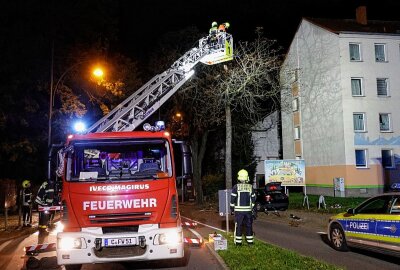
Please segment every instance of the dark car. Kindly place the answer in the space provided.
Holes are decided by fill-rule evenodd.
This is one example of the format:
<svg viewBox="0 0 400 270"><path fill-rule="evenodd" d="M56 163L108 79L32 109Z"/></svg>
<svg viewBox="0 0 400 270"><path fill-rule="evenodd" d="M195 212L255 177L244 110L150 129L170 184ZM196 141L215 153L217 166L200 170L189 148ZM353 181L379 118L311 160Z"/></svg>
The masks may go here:
<svg viewBox="0 0 400 270"><path fill-rule="evenodd" d="M284 192L280 182L269 182L264 188L260 189L255 189L256 197L256 202L255 206L257 211L273 211L280 210L284 211L287 210L289 203L289 198Z"/></svg>

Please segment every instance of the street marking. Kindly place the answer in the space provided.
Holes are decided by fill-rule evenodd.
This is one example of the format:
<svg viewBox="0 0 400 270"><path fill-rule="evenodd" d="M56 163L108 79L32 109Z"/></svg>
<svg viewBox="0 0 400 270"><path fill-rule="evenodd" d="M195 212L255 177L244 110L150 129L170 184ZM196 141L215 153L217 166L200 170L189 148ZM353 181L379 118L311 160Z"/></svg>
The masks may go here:
<svg viewBox="0 0 400 270"><path fill-rule="evenodd" d="M194 229L188 228L188 230L192 232L200 241L201 243L204 242L203 237L196 231Z"/></svg>
<svg viewBox="0 0 400 270"><path fill-rule="evenodd" d="M2 249L5 249L3 248L11 242L11 240L9 240L0 245L0 251L2 251Z"/></svg>
<svg viewBox="0 0 400 270"><path fill-rule="evenodd" d="M189 220L198 224L200 224L213 229L216 230L224 232L226 231L219 228L203 223L200 222L186 217L182 216L183 218Z"/></svg>

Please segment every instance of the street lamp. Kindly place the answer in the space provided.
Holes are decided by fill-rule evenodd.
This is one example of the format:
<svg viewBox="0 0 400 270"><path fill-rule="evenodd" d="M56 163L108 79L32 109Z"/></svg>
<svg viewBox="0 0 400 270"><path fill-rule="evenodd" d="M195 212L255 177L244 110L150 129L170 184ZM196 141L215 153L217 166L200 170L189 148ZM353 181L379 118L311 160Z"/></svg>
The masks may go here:
<svg viewBox="0 0 400 270"><path fill-rule="evenodd" d="M59 85L67 74L72 70L78 66L86 62L88 62L88 60L78 62L71 66L62 73L54 87L53 88L54 83L53 64L53 60L52 58L51 71L50 93L49 109L48 130L48 145L49 149L51 147L52 127L52 118L54 102L56 93L58 89ZM100 67L96 67L93 71L93 75L99 78L103 77L104 73L104 72Z"/></svg>

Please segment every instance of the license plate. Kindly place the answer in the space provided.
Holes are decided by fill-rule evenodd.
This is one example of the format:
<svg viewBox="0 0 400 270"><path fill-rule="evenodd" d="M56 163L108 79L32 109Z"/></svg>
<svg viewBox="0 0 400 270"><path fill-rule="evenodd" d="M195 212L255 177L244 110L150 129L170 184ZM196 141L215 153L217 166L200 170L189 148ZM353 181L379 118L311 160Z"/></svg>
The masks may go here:
<svg viewBox="0 0 400 270"><path fill-rule="evenodd" d="M103 243L105 247L120 246L131 246L136 245L136 238L107 238L109 239L104 239L104 243Z"/></svg>

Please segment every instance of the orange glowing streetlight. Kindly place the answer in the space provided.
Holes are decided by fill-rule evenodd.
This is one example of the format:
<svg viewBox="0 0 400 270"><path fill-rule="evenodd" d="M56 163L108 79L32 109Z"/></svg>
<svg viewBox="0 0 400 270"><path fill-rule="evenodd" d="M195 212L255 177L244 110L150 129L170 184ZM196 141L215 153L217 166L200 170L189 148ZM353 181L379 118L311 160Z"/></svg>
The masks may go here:
<svg viewBox="0 0 400 270"><path fill-rule="evenodd" d="M92 74L96 77L100 78L104 76L104 71L99 67L97 67L94 69Z"/></svg>

